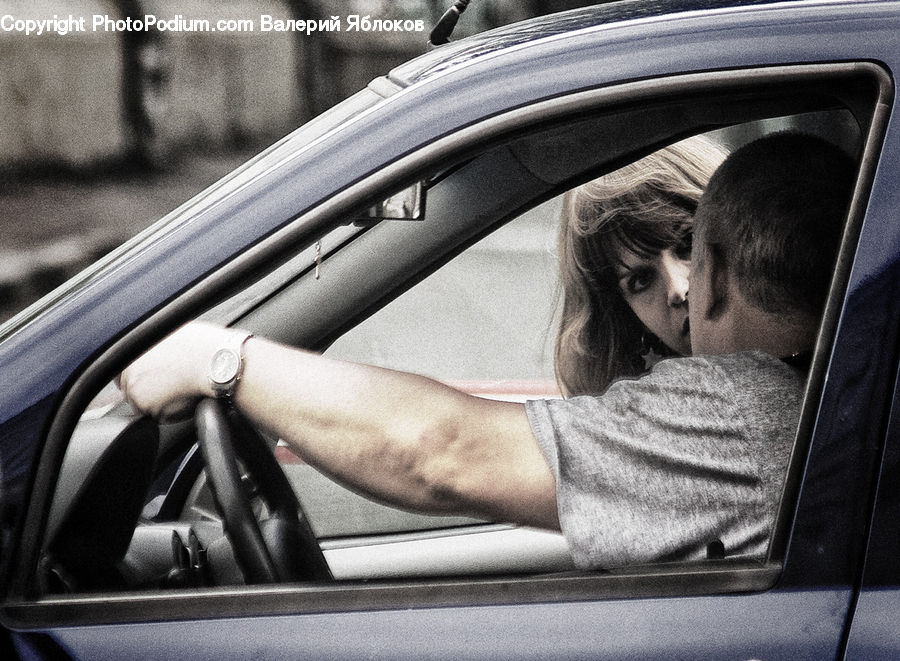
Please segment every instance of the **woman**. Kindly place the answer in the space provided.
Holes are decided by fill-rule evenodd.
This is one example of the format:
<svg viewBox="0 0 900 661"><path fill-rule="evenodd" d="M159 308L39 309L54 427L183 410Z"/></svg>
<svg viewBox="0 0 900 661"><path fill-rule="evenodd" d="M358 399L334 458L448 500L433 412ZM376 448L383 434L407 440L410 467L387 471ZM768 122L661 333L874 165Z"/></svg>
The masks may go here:
<svg viewBox="0 0 900 661"><path fill-rule="evenodd" d="M655 355L688 355L691 349L687 317L688 281L693 215L699 198L709 178L726 155L722 148L710 140L701 136L679 142L568 192L564 199L559 246L563 294L561 322L555 349L557 378L565 395L600 393L616 378L644 373Z"/></svg>

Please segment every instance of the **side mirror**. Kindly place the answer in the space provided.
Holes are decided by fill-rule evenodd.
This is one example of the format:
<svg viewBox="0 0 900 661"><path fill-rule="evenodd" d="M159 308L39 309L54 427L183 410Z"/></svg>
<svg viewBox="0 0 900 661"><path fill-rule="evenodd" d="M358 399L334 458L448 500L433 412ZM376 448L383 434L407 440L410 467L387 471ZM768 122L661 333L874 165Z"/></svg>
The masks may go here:
<svg viewBox="0 0 900 661"><path fill-rule="evenodd" d="M365 224L380 220L423 220L425 213L425 188L423 182L418 182L413 185L394 194L368 209L365 213L355 220L355 224Z"/></svg>

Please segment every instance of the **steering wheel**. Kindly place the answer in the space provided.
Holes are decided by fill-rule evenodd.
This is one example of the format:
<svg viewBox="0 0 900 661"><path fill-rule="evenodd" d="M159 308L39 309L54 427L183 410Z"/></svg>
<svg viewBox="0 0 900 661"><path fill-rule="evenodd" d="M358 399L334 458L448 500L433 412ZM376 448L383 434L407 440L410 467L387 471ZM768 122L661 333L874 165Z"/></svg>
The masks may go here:
<svg viewBox="0 0 900 661"><path fill-rule="evenodd" d="M252 426L234 410L229 411L221 401L206 398L198 404L195 415L198 440L206 466L208 480L214 500L223 517L225 532L232 544L236 558L248 583L267 583L312 580L330 580L332 576L320 547L294 492L266 442ZM260 523L253 511L249 497L242 481L239 458L243 463L271 515Z"/></svg>

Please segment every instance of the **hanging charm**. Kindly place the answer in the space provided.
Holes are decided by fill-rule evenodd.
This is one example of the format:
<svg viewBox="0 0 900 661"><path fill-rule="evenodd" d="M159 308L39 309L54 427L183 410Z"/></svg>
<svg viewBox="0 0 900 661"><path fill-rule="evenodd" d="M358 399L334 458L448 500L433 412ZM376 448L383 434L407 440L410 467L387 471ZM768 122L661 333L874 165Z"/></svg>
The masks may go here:
<svg viewBox="0 0 900 661"><path fill-rule="evenodd" d="M314 276L317 281L320 277L321 255L321 241L317 240L315 246L315 269Z"/></svg>

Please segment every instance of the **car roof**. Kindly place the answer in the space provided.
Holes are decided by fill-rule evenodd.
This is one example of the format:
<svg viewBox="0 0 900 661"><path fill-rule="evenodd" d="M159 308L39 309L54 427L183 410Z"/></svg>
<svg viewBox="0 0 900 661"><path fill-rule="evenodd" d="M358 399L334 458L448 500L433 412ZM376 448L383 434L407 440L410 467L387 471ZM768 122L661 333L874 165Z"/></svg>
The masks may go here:
<svg viewBox="0 0 900 661"><path fill-rule="evenodd" d="M704 11L777 3L772 0L624 0L619 2L610 2L535 18L481 33L438 47L423 55L401 65L391 71L388 77L398 85L407 86L461 64L488 56L495 52L534 41L593 27L626 21L661 17L694 11Z"/></svg>

